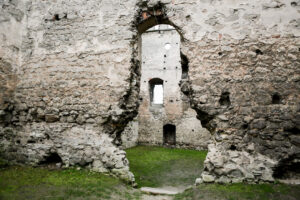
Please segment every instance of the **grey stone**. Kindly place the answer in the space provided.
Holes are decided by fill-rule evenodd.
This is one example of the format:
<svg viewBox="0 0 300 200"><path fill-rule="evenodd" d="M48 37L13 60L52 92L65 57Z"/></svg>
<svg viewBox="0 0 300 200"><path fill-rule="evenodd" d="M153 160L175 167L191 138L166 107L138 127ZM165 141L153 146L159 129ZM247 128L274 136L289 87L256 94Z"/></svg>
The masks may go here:
<svg viewBox="0 0 300 200"><path fill-rule="evenodd" d="M217 118L223 121L228 121L228 118L224 115L218 115Z"/></svg>
<svg viewBox="0 0 300 200"><path fill-rule="evenodd" d="M203 183L203 182L202 178L197 178L195 181L195 185L197 186Z"/></svg>
<svg viewBox="0 0 300 200"><path fill-rule="evenodd" d="M50 123L59 121L59 116L55 115L48 114L46 115L45 116L45 120L46 122L50 122Z"/></svg>
<svg viewBox="0 0 300 200"><path fill-rule="evenodd" d="M201 101L199 102L203 104L207 103L208 97L207 95L202 95L199 100Z"/></svg>
<svg viewBox="0 0 300 200"><path fill-rule="evenodd" d="M215 177L211 175L207 174L202 173L204 174L202 174L202 179L204 183L210 183L215 181Z"/></svg>
<svg viewBox="0 0 300 200"><path fill-rule="evenodd" d="M263 119L255 119L254 121L253 119L252 126L252 127L258 129L262 129L266 127L266 121Z"/></svg>
<svg viewBox="0 0 300 200"><path fill-rule="evenodd" d="M298 135L292 135L290 136L289 136L291 143L297 146L300 146L300 136Z"/></svg>

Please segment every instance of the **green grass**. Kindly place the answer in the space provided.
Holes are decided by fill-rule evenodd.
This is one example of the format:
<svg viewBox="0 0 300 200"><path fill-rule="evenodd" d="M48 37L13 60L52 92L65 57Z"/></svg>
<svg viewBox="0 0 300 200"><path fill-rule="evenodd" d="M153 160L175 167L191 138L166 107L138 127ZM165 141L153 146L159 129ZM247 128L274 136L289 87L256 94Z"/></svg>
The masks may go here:
<svg viewBox="0 0 300 200"><path fill-rule="evenodd" d="M292 200L296 200L300 199L300 185L295 186L280 184L253 184L237 183L235 184L224 185L218 184L202 184L195 188L187 190L183 193L179 194L175 196L175 200L190 200L199 199L199 200L203 199L208 200L212 199L227 200L272 200L270 199L279 200L285 200L287 199Z"/></svg>
<svg viewBox="0 0 300 200"><path fill-rule="evenodd" d="M50 199L54 200L63 199L126 199L139 199L140 193L127 186L118 179L98 173L94 173L83 170L78 171L74 169L58 170L51 171L43 168L19 167L11 167L0 170L0 199L7 199L11 200L16 199Z"/></svg>
<svg viewBox="0 0 300 200"><path fill-rule="evenodd" d="M4 168L8 166L8 162L0 157L0 168Z"/></svg>
<svg viewBox="0 0 300 200"><path fill-rule="evenodd" d="M118 200L126 200L141 199L141 192L126 185L121 181L117 179L103 174L90 172L86 170L67 169L63 170L51 170L44 168L21 167L11 166L7 167L7 163L4 162L5 168L0 168L0 200L24 200L28 199L33 200L39 199L62 200L81 200L98 199L103 200L107 199ZM203 162L206 155L206 151L197 151L174 149L169 149L158 147L150 147L140 146L126 150L127 156L130 161L130 167L136 178L140 186L158 187L163 186L177 186L192 185L203 169ZM216 184L202 184L175 196L174 200L216 200L286 200L296 200L300 199L300 185L294 186L279 184L266 184L254 185L241 183L224 185Z"/></svg>
<svg viewBox="0 0 300 200"><path fill-rule="evenodd" d="M132 148L126 150L128 159L130 163L130 169L134 174L139 187L145 186L150 187L173 186L181 186L192 185L197 177L199 177L203 169L203 163L205 159L207 152L205 151L201 151L178 149L174 149L158 147L143 146L140 146Z"/></svg>

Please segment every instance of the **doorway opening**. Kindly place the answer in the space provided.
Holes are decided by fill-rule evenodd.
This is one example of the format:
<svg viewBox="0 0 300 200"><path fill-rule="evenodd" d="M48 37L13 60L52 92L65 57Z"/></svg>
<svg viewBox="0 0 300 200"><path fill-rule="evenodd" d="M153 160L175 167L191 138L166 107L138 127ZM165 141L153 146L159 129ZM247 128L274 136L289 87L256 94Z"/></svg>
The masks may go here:
<svg viewBox="0 0 300 200"><path fill-rule="evenodd" d="M175 125L167 124L168 125L164 125L163 130L163 144L166 145L176 145L176 127Z"/></svg>

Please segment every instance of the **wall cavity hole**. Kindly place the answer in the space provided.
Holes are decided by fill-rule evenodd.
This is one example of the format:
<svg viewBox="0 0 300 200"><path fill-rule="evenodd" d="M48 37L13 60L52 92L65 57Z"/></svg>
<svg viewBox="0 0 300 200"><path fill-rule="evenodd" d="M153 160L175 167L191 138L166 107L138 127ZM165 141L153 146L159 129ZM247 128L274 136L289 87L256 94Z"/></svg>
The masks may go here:
<svg viewBox="0 0 300 200"><path fill-rule="evenodd" d="M297 2L291 2L291 6L293 7L297 6Z"/></svg>
<svg viewBox="0 0 300 200"><path fill-rule="evenodd" d="M56 153L52 153L50 154L44 158L45 159L38 164L42 165L49 165L53 164L62 163L62 160L60 156Z"/></svg>
<svg viewBox="0 0 300 200"><path fill-rule="evenodd" d="M283 179L299 179L300 177L300 164L297 160L297 156L296 155L292 155L286 159L281 160L275 168L273 174L274 178Z"/></svg>
<svg viewBox="0 0 300 200"><path fill-rule="evenodd" d="M279 94L277 93L276 93L272 95L272 104L280 104L281 102L281 98Z"/></svg>
<svg viewBox="0 0 300 200"><path fill-rule="evenodd" d="M255 51L256 55L263 55L263 53L260 49L256 49Z"/></svg>
<svg viewBox="0 0 300 200"><path fill-rule="evenodd" d="M237 150L237 147L235 145L231 145L229 149L233 151Z"/></svg>
<svg viewBox="0 0 300 200"><path fill-rule="evenodd" d="M16 143L19 144L21 143L20 140L17 140Z"/></svg>
<svg viewBox="0 0 300 200"><path fill-rule="evenodd" d="M224 54L221 52L219 52L218 55L221 56Z"/></svg>
<svg viewBox="0 0 300 200"><path fill-rule="evenodd" d="M32 140L28 140L27 143L29 144L33 144L37 142L33 140Z"/></svg>
<svg viewBox="0 0 300 200"><path fill-rule="evenodd" d="M59 21L60 20L59 15L60 14L55 14L53 18L55 21Z"/></svg>
<svg viewBox="0 0 300 200"><path fill-rule="evenodd" d="M248 129L248 123L247 125L246 123L242 125L243 130L244 129Z"/></svg>
<svg viewBox="0 0 300 200"><path fill-rule="evenodd" d="M283 130L291 134L296 134L294 135L300 134L300 129L296 128L298 127L292 127L294 128L285 129Z"/></svg>
<svg viewBox="0 0 300 200"><path fill-rule="evenodd" d="M231 104L230 97L230 93L228 92L223 92L221 95L219 102L221 106L230 106Z"/></svg>

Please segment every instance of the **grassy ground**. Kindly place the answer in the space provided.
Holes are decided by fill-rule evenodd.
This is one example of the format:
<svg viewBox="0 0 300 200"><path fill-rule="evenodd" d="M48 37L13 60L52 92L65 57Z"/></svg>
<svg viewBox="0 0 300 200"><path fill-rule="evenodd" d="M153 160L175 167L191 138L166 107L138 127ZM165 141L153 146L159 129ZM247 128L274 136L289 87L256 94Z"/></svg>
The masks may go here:
<svg viewBox="0 0 300 200"><path fill-rule="evenodd" d="M264 184L254 185L239 183L236 184L227 185L211 184L203 184L195 188L187 190L183 193L179 194L175 196L174 200L235 200L300 200L300 185L295 186L280 184Z"/></svg>
<svg viewBox="0 0 300 200"><path fill-rule="evenodd" d="M140 199L140 192L127 186L117 179L112 177L97 173L93 173L83 170L78 171L74 169L62 170L50 170L41 168L21 167L8 167L10 168L0 169L0 200L28 199L32 200L39 199L55 200L64 199L122 199L126 200L129 199Z"/></svg>
<svg viewBox="0 0 300 200"><path fill-rule="evenodd" d="M14 166L7 167L7 163L0 161L0 200L13 200L17 199L28 200L44 199L48 200L57 200L61 199L66 200L83 200L98 199L103 200L107 199L116 200L125 200L142 199L141 192L126 185L118 179L97 173L92 173L86 170L67 169L65 170L51 170L44 168L18 167ZM201 172L206 152L172 149L166 149L158 147L145 147L141 146L127 150L127 156L130 161L130 166L136 177L139 186L149 186L154 187L191 185ZM270 184L252 185L239 183L239 184L222 185L216 184L204 184L187 190L183 193L175 196L174 200L274 200L296 200L300 199L300 185L296 186L292 186L281 184ZM148 196L149 200L156 199L152 196Z"/></svg>
<svg viewBox="0 0 300 200"><path fill-rule="evenodd" d="M3 168L7 167L8 166L8 162L4 160L0 157L0 169Z"/></svg>
<svg viewBox="0 0 300 200"><path fill-rule="evenodd" d="M130 163L130 169L134 174L139 187L144 186L151 187L174 186L186 186L194 184L195 179L199 177L203 169L203 163L207 153L206 151L199 151L179 149L172 149L159 147L139 146L126 150L128 159Z"/></svg>

